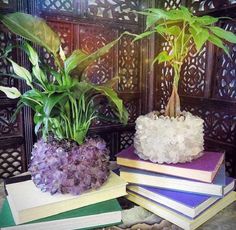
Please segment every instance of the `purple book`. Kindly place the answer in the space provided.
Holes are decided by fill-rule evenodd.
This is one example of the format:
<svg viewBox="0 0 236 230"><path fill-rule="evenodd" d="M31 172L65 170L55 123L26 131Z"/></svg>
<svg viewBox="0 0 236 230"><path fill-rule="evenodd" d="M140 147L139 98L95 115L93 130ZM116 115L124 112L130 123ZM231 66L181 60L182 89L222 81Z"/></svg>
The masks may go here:
<svg viewBox="0 0 236 230"><path fill-rule="evenodd" d="M140 185L128 185L127 190L136 193L146 198L168 207L185 215L191 218L195 218L218 200L221 199L218 197L205 195L201 195L170 190L151 187L144 186ZM223 189L224 195L225 195L234 189L235 183L235 179L228 177L226 179L226 184Z"/></svg>
<svg viewBox="0 0 236 230"><path fill-rule="evenodd" d="M224 153L220 152L210 152L204 151L204 154L199 158L190 162L185 163L167 164L162 164L154 163L150 161L140 159L135 153L135 148L132 146L122 151L116 155L117 159L117 164L123 166L155 172L170 175L186 178L207 182L212 182L216 174L224 160Z"/></svg>

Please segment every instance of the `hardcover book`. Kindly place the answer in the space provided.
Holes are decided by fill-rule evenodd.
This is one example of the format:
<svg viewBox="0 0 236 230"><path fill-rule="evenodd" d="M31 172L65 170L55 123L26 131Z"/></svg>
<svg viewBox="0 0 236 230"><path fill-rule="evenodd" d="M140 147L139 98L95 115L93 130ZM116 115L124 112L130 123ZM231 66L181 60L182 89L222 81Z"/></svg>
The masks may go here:
<svg viewBox="0 0 236 230"><path fill-rule="evenodd" d="M89 191L80 195L62 194L56 194L52 195L46 192L42 192L39 188L36 187L32 180L28 180L16 183L6 184L7 196L8 201L11 209L14 220L16 224L20 224L45 217L57 214L71 210L76 209L92 204L112 199L126 195L126 182L114 173L112 171L107 181L98 189Z"/></svg>
<svg viewBox="0 0 236 230"><path fill-rule="evenodd" d="M120 177L129 183L131 183L139 185L143 185L151 187L162 188L166 189L186 192L199 194L219 196L223 196L223 188L225 184L225 165L223 164L217 174L213 181L213 183L209 183L177 177L158 173L150 172L143 170L136 169L124 167L120 168Z"/></svg>
<svg viewBox="0 0 236 230"><path fill-rule="evenodd" d="M110 200L87 206L82 208L76 209L55 215L48 217L29 222L24 224L18 225L15 224L7 199L4 202L2 210L0 214L0 228L3 230L30 230L34 229L41 230L57 230L80 229L101 228L107 226L121 224L121 207L116 199Z"/></svg>
<svg viewBox="0 0 236 230"><path fill-rule="evenodd" d="M191 162L184 163L168 164L162 164L154 163L150 161L140 159L135 153L135 148L132 146L117 154L117 164L123 166L155 172L165 174L186 178L193 179L205 182L212 182L217 172L224 160L224 153L220 152L206 152L205 150L203 156Z"/></svg>
<svg viewBox="0 0 236 230"><path fill-rule="evenodd" d="M195 218L202 212L208 208L213 204L221 198L214 196L201 195L176 191L169 190L151 187L134 185L128 185L127 189L130 191L156 202L162 205L166 206L183 214L191 218ZM224 195L228 194L229 192L233 190L235 185L235 179L228 177L226 179L226 185L223 189Z"/></svg>
<svg viewBox="0 0 236 230"><path fill-rule="evenodd" d="M141 196L128 191L128 195L125 197L129 200L156 214L157 215L173 223L186 230L193 230L197 228L208 220L215 215L220 211L232 203L236 200L236 192L233 191L218 201L209 208L199 215L197 218L193 219L187 217L171 209L152 201Z"/></svg>

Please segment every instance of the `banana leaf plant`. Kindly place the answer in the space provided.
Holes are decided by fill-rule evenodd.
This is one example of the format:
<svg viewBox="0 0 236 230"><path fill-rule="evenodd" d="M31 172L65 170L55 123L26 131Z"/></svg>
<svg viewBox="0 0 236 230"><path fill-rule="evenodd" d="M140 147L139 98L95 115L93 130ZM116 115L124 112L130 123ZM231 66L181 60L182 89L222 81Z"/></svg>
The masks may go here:
<svg viewBox="0 0 236 230"><path fill-rule="evenodd" d="M138 13L146 16L146 31L138 35L130 34L135 37L134 41L142 39L154 34L158 34L166 41L167 41L171 48L169 52L165 51L165 50L157 54L152 63L158 62L159 63L166 63L173 67L174 73L173 85L172 92L165 110L165 115L172 117L180 116L180 100L178 92L178 87L182 65L190 50L195 48L196 54L200 51L205 43L209 42L224 50L227 55L229 55L229 49L226 42L232 43L236 43L236 36L231 32L223 29L215 25L219 20L221 18L217 18L210 16L196 16L185 7L179 7L181 8L168 11L156 8L150 8Z"/></svg>
<svg viewBox="0 0 236 230"><path fill-rule="evenodd" d="M15 87L8 87L0 86L0 90L4 92L8 98L19 98L17 112L25 105L33 109L34 113L35 133L41 132L45 139L51 134L60 139L65 138L76 141L77 143L82 144L86 136L92 121L99 116L99 102L97 98L102 95L107 98L114 112L122 123L126 124L128 119L128 114L121 100L113 89L114 82L118 78L113 78L111 82L107 82L102 85L95 85L86 80L85 73L86 68L97 59L108 52L117 42L119 38L113 41L91 54L86 53L79 49L76 50L67 58L61 46L60 38L46 23L43 19L26 14L17 12L5 15L0 18L1 22L12 32L23 37L25 41L19 46L28 56L31 66L30 70L26 69L6 56L9 52L9 46L2 58L6 58L13 67L14 74L10 75L26 82L30 89L23 94ZM39 55L29 42L43 47L53 56L55 64L55 68L50 67L40 61Z"/></svg>

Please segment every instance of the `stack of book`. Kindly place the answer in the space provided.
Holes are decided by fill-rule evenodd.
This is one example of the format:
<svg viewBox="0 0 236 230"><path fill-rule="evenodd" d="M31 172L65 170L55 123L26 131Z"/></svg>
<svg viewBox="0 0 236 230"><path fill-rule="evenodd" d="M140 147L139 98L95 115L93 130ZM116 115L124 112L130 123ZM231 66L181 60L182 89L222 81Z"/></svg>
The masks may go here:
<svg viewBox="0 0 236 230"><path fill-rule="evenodd" d="M226 176L225 172L224 153L218 152L206 152L199 158L188 163L166 164L160 164L145 160L140 159L135 153L135 148L132 146L117 154L117 163L120 167L120 177L128 182L127 191L128 192L127 199L139 205L165 219L166 219L184 229L195 229L224 208L236 200L236 194L234 190L235 183L234 179Z"/></svg>
<svg viewBox="0 0 236 230"><path fill-rule="evenodd" d="M51 195L50 193L40 191L33 183L29 176L20 176L12 178L9 178L5 185L7 195L0 213L0 229L5 229L9 230L13 229L32 230L30 229L44 230L48 229L53 230L84 229L93 229L100 228L105 226L121 224L121 208L116 198L126 195L126 182L113 172L111 174L106 182L98 189L89 191L80 195L60 194Z"/></svg>

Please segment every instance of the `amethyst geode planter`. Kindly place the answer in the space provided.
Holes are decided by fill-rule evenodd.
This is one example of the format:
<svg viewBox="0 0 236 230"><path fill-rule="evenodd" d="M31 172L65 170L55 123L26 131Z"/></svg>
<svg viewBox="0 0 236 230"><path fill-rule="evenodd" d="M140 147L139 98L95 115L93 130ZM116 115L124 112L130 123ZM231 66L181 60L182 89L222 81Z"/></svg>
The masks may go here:
<svg viewBox="0 0 236 230"><path fill-rule="evenodd" d="M83 145L78 145L76 142L65 140L58 141L50 137L46 142L42 139L36 142L32 151L31 161L29 169L33 181L38 188L45 192L50 192L51 194L58 193L63 193L61 194L69 193L77 195L91 189L100 187L107 179L109 175L109 151L106 147L105 141L100 138L87 138Z"/></svg>

